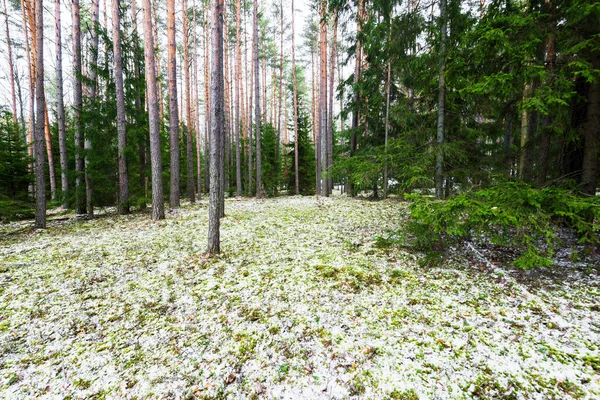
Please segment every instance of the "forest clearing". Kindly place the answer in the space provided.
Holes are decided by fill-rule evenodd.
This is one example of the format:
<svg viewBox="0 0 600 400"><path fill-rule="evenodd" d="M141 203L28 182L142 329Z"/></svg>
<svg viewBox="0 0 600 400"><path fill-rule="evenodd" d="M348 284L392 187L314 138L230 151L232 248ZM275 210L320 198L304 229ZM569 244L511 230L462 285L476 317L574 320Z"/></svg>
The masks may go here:
<svg viewBox="0 0 600 400"><path fill-rule="evenodd" d="M377 202L341 197L292 197L263 200L226 200L226 215L221 221L221 255L205 256L208 223L208 200L167 212L167 219L152 222L149 213L103 216L88 221L50 213L47 230L33 229L33 220L0 224L0 397L8 399L53 398L164 398L397 399L494 398L535 399L600 397L600 329L599 276L597 267L565 266L557 277L544 269L525 271L512 267L497 267L465 249L438 266L419 265L420 253L396 247L379 247L376 240L401 226L407 217L406 203L390 200Z"/></svg>

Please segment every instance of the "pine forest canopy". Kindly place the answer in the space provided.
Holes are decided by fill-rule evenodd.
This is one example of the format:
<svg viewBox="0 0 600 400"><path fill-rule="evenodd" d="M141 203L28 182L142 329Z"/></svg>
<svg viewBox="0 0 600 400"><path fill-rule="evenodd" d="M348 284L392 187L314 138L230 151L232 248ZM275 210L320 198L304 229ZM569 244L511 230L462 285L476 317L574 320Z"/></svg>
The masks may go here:
<svg viewBox="0 0 600 400"><path fill-rule="evenodd" d="M419 1L323 1L307 3L296 0L174 0L162 1L55 0L7 0L2 3L2 96L0 191L0 218L35 215L37 228L46 227L46 208L60 205L92 218L97 207L116 206L120 215L152 205L152 219L163 219L165 198L172 209L181 206L181 195L193 203L209 193L211 221L209 251L219 253L218 220L225 215L225 196L276 196L284 193L329 196L335 189L350 196L370 195L376 198L416 193L442 199L517 181L534 188L558 187L581 196L597 196L600 136L600 2L587 0L487 1L472 3L457 0Z"/></svg>

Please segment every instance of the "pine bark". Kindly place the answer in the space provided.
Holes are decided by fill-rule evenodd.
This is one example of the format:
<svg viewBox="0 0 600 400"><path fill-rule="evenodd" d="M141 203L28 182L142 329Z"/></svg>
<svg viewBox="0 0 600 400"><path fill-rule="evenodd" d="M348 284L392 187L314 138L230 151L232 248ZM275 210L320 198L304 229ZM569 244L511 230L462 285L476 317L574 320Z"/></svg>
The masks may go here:
<svg viewBox="0 0 600 400"><path fill-rule="evenodd" d="M391 61L392 60L388 59L387 66L387 72L385 92L386 98L385 116L385 120L384 157L385 157L384 162L383 190L383 198L386 199L388 195L388 168L387 157L389 129L390 100L391 78ZM390 25L388 36L388 45L391 40L391 21L389 21Z"/></svg>
<svg viewBox="0 0 600 400"><path fill-rule="evenodd" d="M13 121L16 126L18 122L17 117L17 107L15 85L14 63L13 59L12 50L12 43L10 33L9 25L8 12L6 4L6 0L3 0L4 11L5 17L5 27L7 46L7 51L9 66L9 77L11 89L11 106L13 117Z"/></svg>
<svg viewBox="0 0 600 400"><path fill-rule="evenodd" d="M179 125L177 89L176 50L175 7L175 0L167 0L166 6L167 12L168 57L167 61L168 67L168 73L169 117L170 169L170 191L169 204L171 208L178 208L180 205L180 172L179 141ZM193 179L193 169L190 177L189 165L194 161L188 159L188 194L191 202L194 202ZM190 186L190 178L191 182L192 186Z"/></svg>
<svg viewBox="0 0 600 400"><path fill-rule="evenodd" d="M112 22L113 26L112 33L113 43L114 75L116 96L117 114L117 127L118 167L119 184L118 205L117 203L119 215L124 215L129 213L129 183L127 167L126 150L127 141L126 138L126 125L125 102L123 74L123 63L121 45L119 0L112 0Z"/></svg>
<svg viewBox="0 0 600 400"><path fill-rule="evenodd" d="M36 199L35 228L46 228L46 197L44 155L44 118L45 114L44 71L43 46L43 4L42 0L37 0L35 8L36 22L36 73L35 86L36 108L35 141L34 145L35 157L35 180L36 184L35 195Z"/></svg>
<svg viewBox="0 0 600 400"><path fill-rule="evenodd" d="M362 67L362 45L360 37L362 30L362 26L364 18L364 0L358 0L357 27L357 34L355 56L354 87L354 107L352 119L352 133L350 139L350 157L354 156L358 147L358 132L360 116L359 110L360 96L360 92L358 88ZM356 196L356 190L353 181L348 178L348 184L347 193L351 196Z"/></svg>
<svg viewBox="0 0 600 400"><path fill-rule="evenodd" d="M89 77L90 85L87 89L88 96L93 104L95 102L97 89L97 74L98 46L99 40L98 36L99 6L99 0L92 0L91 7L91 22L92 26L91 33L91 40L90 63L89 69L90 73ZM93 217L93 191L91 173L89 166L89 157L92 147L91 138L87 135L84 134L84 144L85 154L84 158L85 172L86 202L86 207L89 218Z"/></svg>
<svg viewBox="0 0 600 400"><path fill-rule="evenodd" d="M80 7L79 0L72 0L73 47L73 56L74 80L73 84L74 90L74 114L73 121L75 140L75 159L76 181L76 213L81 215L86 213L86 208L84 175L85 171L84 152L84 140L81 117L82 105L82 83L81 78L82 74L81 55L81 50Z"/></svg>
<svg viewBox="0 0 600 400"><path fill-rule="evenodd" d="M291 1L292 15L291 27L292 29L292 85L294 125L294 161L295 183L295 194L299 195L300 192L299 187L299 148L298 115L297 86L295 56L295 13L294 0Z"/></svg>
<svg viewBox="0 0 600 400"><path fill-rule="evenodd" d="M320 33L320 73L319 96L319 122L320 154L321 170L320 181L321 195L325 196L329 196L328 179L323 179L327 172L327 167L328 133L328 129L327 90L327 62L328 58L327 51L327 1L321 0Z"/></svg>
<svg viewBox="0 0 600 400"><path fill-rule="evenodd" d="M62 44L61 4L61 0L55 0L55 35L57 76L56 80L57 88L57 114L58 136L59 150L61 173L61 185L63 206L68 207L68 196L69 186L67 174L68 165L65 122L64 97L63 77L62 68Z"/></svg>
<svg viewBox="0 0 600 400"><path fill-rule="evenodd" d="M194 175L193 154L193 122L191 102L190 68L189 45L189 29L188 6L187 0L182 0L183 38L183 55L184 59L183 64L184 78L185 100L186 122L184 126L186 133L187 172L188 176L187 187L188 195L190 202L195 203Z"/></svg>
<svg viewBox="0 0 600 400"><path fill-rule="evenodd" d="M216 254L220 252L220 223L221 211L220 207L222 184L221 174L223 174L222 151L224 128L224 99L223 88L224 84L223 69L223 11L224 7L223 0L211 0L212 18L212 44L211 86L210 97L211 106L210 159L210 180L209 211L208 254Z"/></svg>
<svg viewBox="0 0 600 400"><path fill-rule="evenodd" d="M144 0L144 44L147 96L149 125L150 147L151 166L152 178L152 220L165 219L162 180L162 167L160 147L160 122L156 77L156 66L154 50L154 42L152 22L152 9L150 0Z"/></svg>
<svg viewBox="0 0 600 400"><path fill-rule="evenodd" d="M262 198L262 171L261 148L261 125L260 84L260 70L258 46L259 39L258 28L258 0L253 0L253 25L254 29L253 38L253 47L255 98L255 126L256 148L256 198Z"/></svg>
<svg viewBox="0 0 600 400"><path fill-rule="evenodd" d="M598 179L598 157L600 152L600 80L590 84L588 95L587 118L583 133L584 141L584 147L581 182L584 192L592 196L596 196L596 191ZM600 56L596 54L592 62L594 69L600 69Z"/></svg>
<svg viewBox="0 0 600 400"><path fill-rule="evenodd" d="M435 171L435 187L436 199L441 199L444 197L443 186L443 167L444 157L443 146L445 138L445 120L446 98L445 68L446 62L445 58L446 48L447 15L446 8L446 0L440 0L440 7L441 30L440 37L440 59L438 69L438 89L437 134L436 168Z"/></svg>
<svg viewBox="0 0 600 400"><path fill-rule="evenodd" d="M44 127L45 145L48 163L48 172L50 187L51 195L51 199L55 201L57 191L56 184L56 180L54 160L52 145L50 126L48 114L47 105L44 98Z"/></svg>
<svg viewBox="0 0 600 400"><path fill-rule="evenodd" d="M236 14L236 52L235 75L236 94L235 105L235 120L236 172L236 194L239 198L242 194L241 158L240 137L240 131L242 124L242 116L240 111L241 103L243 104L241 66L242 62L241 51L241 35L240 31L241 27L241 15L240 11L241 5L240 6L241 0L236 0L235 6Z"/></svg>
<svg viewBox="0 0 600 400"><path fill-rule="evenodd" d="M330 61L329 92L329 103L328 107L329 111L328 115L327 138L327 168L330 168L333 164L333 129L334 115L333 111L334 103L334 91L335 73L337 50L337 38L338 20L339 16L337 6L334 11L333 32L332 45ZM328 194L331 194L333 189L333 177L328 177Z"/></svg>

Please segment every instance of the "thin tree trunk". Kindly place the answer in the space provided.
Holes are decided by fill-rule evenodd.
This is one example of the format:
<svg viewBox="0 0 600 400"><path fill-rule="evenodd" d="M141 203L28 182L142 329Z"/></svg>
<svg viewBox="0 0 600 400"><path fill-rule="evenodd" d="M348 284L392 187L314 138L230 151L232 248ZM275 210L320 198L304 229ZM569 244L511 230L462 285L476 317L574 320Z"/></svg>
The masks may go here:
<svg viewBox="0 0 600 400"><path fill-rule="evenodd" d="M511 176L513 164L512 148L513 138L513 127L514 113L513 106L514 100L511 95L511 98L506 106L506 110L504 124L504 133L503 148L505 163L505 168L506 174L509 178Z"/></svg>
<svg viewBox="0 0 600 400"><path fill-rule="evenodd" d="M527 156L527 150L529 139L528 133L529 133L528 125L529 121L527 109L523 108L521 112L521 135L520 158L518 174L519 179L522 180L526 179L527 173L529 169L527 164L529 160ZM525 100L530 90L530 85L526 84L523 94L523 100Z"/></svg>
<svg viewBox="0 0 600 400"><path fill-rule="evenodd" d="M62 43L61 20L61 4L60 0L55 0L55 35L57 75L57 117L59 144L59 149L61 172L61 185L63 206L68 207L68 195L69 187L67 174L68 164L65 125L64 94L62 68Z"/></svg>
<svg viewBox="0 0 600 400"><path fill-rule="evenodd" d="M227 29L224 29L223 37L224 35L224 124L224 152L223 156L224 162L223 185L222 189L223 193L223 203L224 201L224 192L227 192L229 188L229 173L230 149L231 112L230 95L230 88L229 59L229 54L228 47L229 45ZM223 7L223 17L225 26L227 26L227 8Z"/></svg>
<svg viewBox="0 0 600 400"><path fill-rule="evenodd" d="M384 158L384 166L383 189L383 198L386 199L388 194L388 161L387 163L388 155L387 156L388 148L389 124L390 105L391 73L391 61L392 60L388 59L387 67L386 88L386 104L385 121ZM390 26L388 34L388 45L391 40L391 20L389 20Z"/></svg>
<svg viewBox="0 0 600 400"><path fill-rule="evenodd" d="M362 44L360 38L364 16L364 0L358 0L357 27L357 34L355 56L354 88L354 106L352 122L352 133L350 139L350 157L354 156L358 147L358 132L360 116L359 110L360 94L358 88L358 84L362 69ZM348 184L347 193L351 196L356 196L356 190L353 181L348 178Z"/></svg>
<svg viewBox="0 0 600 400"><path fill-rule="evenodd" d="M35 215L35 228L46 228L46 199L45 182L44 159L44 116L45 104L44 81L43 36L43 7L42 0L37 0L35 12L36 16L36 76L35 85L36 107L36 118L35 141L34 147L35 151L36 210Z"/></svg>
<svg viewBox="0 0 600 400"><path fill-rule="evenodd" d="M56 179L54 161L51 136L50 125L48 114L46 101L44 99L44 129L46 148L48 163L48 172L50 184L51 195L51 199L54 200L56 199Z"/></svg>
<svg viewBox="0 0 600 400"><path fill-rule="evenodd" d="M261 120L260 97L260 70L258 46L259 39L258 32L258 0L253 0L253 24L254 28L253 41L253 49L255 89L255 121L256 143L256 198L262 198L262 171L261 148Z"/></svg>
<svg viewBox="0 0 600 400"><path fill-rule="evenodd" d="M76 213L81 215L86 213L86 205L84 187L84 180L85 166L83 153L84 151L84 138L82 128L81 114L82 108L82 83L81 79L82 73L81 58L81 48L80 9L79 0L72 0L73 43L74 93L74 113L73 122L75 137L75 150L76 190Z"/></svg>
<svg viewBox="0 0 600 400"><path fill-rule="evenodd" d="M242 194L241 158L240 137L240 130L242 123L242 116L240 112L240 106L243 105L243 98L241 80L241 65L242 61L241 52L241 35L240 31L241 25L241 15L240 17L241 0L236 0L235 6L236 12L236 48L235 79L236 89L235 112L235 119L236 161L236 194L239 198Z"/></svg>
<svg viewBox="0 0 600 400"><path fill-rule="evenodd" d="M246 64L247 72L246 77L248 88L247 92L248 94L247 106L248 110L247 114L248 128L247 130L248 134L248 196L252 197L253 189L252 191L253 185L253 153L252 149L253 145L253 117L252 113L253 107L253 76L254 60L248 61L248 41L245 35L245 42ZM245 32L246 34L247 28Z"/></svg>
<svg viewBox="0 0 600 400"><path fill-rule="evenodd" d="M210 119L211 115L210 106L211 104L209 100L210 93L209 88L210 84L209 63L209 24L208 20L210 15L208 9L207 12L204 23L204 72L205 78L204 82L205 94L205 160L205 171L209 171L210 153L209 155ZM210 173L205 173L205 191L209 192L210 177Z"/></svg>
<svg viewBox="0 0 600 400"><path fill-rule="evenodd" d="M328 58L327 51L327 1L321 0L320 35L320 73L319 96L320 124L319 135L320 139L321 167L321 195L325 196L329 196L328 179L322 178L327 175L328 145L328 129L327 90L327 62Z"/></svg>
<svg viewBox="0 0 600 400"><path fill-rule="evenodd" d="M91 32L91 56L89 69L90 73L89 77L90 85L87 89L87 93L92 103L95 103L97 88L97 75L98 45L99 41L98 37L99 5L99 0L92 0L91 5L91 23L92 27ZM85 176L86 198L86 207L89 218L93 217L93 190L91 176L91 172L89 166L89 155L91 151L92 145L91 139L88 135L84 134L84 154Z"/></svg>
<svg viewBox="0 0 600 400"><path fill-rule="evenodd" d="M224 105L223 90L224 81L223 72L223 13L224 7L223 0L211 0L212 14L212 50L211 87L210 98L212 115L211 115L210 180L208 247L208 254L216 254L220 252L220 234L221 198L221 174L223 174L222 151L224 128L224 120L223 109Z"/></svg>
<svg viewBox="0 0 600 400"><path fill-rule="evenodd" d="M292 14L292 18L291 22L292 26L292 80L293 102L294 128L294 160L295 182L295 194L299 195L300 191L299 186L299 148L298 115L297 86L295 56L295 13L294 0L291 1Z"/></svg>
<svg viewBox="0 0 600 400"><path fill-rule="evenodd" d="M159 113L156 78L156 66L154 54L154 42L152 24L152 9L150 0L144 0L144 29L146 81L148 109L151 162L152 170L152 220L164 219L164 205L162 181L162 167L160 145L160 136Z"/></svg>
<svg viewBox="0 0 600 400"><path fill-rule="evenodd" d="M8 12L6 4L6 0L3 0L4 11L5 15L6 33L7 48L9 65L9 77L11 89L11 104L14 124L17 125L18 124L17 115L16 94L15 89L15 79L13 58L12 51L12 43L10 33L9 25Z"/></svg>
<svg viewBox="0 0 600 400"><path fill-rule="evenodd" d="M445 61L446 45L447 17L446 6L446 0L440 0L440 7L441 29L440 58L438 72L438 100L437 133L437 143L436 162L435 179L436 199L441 199L444 197L443 186L444 173L443 169L444 155L442 147L445 139L445 119L446 97L445 68L446 60Z"/></svg>
<svg viewBox="0 0 600 400"><path fill-rule="evenodd" d="M123 63L121 47L119 0L112 0L113 48L114 69L115 89L116 93L117 113L118 168L119 184L118 211L119 215L124 215L129 213L129 188L126 153L126 124L125 101L123 75Z"/></svg>
<svg viewBox="0 0 600 400"><path fill-rule="evenodd" d="M155 49L156 67L157 85L158 93L159 115L159 119L161 127L164 122L164 112L163 93L162 78L161 57L160 42L158 32L159 21L158 17L157 6L157 0L153 4L153 9L154 25L153 23L155 41L154 45Z"/></svg>
<svg viewBox="0 0 600 400"><path fill-rule="evenodd" d="M330 63L329 92L329 103L328 110L329 108L327 134L327 168L330 168L333 164L333 127L334 115L333 111L334 103L334 87L335 73L337 50L337 40L338 18L339 16L337 6L334 12L333 41L332 45ZM331 194L333 189L333 177L328 177L328 194Z"/></svg>
<svg viewBox="0 0 600 400"><path fill-rule="evenodd" d="M178 208L180 205L180 172L179 141L179 116L177 92L176 49L175 8L175 0L167 0L167 23L168 45L168 84L169 106L169 122L170 156L170 191L169 204L171 208ZM194 161L188 159L188 194L191 202L194 202L193 179L193 170L190 172L190 166ZM190 144L188 139L188 149Z"/></svg>
<svg viewBox="0 0 600 400"><path fill-rule="evenodd" d="M200 116L199 93L198 68L198 62L197 17L196 0L194 0L193 3L194 17L193 21L194 43L193 67L194 91L194 111L195 125L196 151L196 159L197 157L196 165L197 169L196 186L196 190L199 202L201 199L202 177L202 172L201 168L202 164L201 141L201 131Z"/></svg>
<svg viewBox="0 0 600 400"><path fill-rule="evenodd" d="M552 116L548 113L542 117L541 141L538 162L539 160L539 167L538 182L541 186L546 183L548 172L548 162L550 143L550 133L549 131L552 120ZM546 70L551 80L556 64L556 35L553 30L549 35L546 41ZM554 12L552 12L553 17L551 24L552 29L554 30L556 26L556 17L554 17Z"/></svg>
<svg viewBox="0 0 600 400"><path fill-rule="evenodd" d="M31 160L34 156L33 141L34 143L35 118L35 66L33 62L32 47L36 46L35 45L32 38L32 44L30 47L30 42L28 26L28 19L26 15L26 0L21 0L21 6L22 18L25 41L25 48L28 68L29 88L30 92L29 113L29 124L27 136L27 140L28 154ZM34 165L30 162L28 166L30 173L34 174ZM30 185L28 189L33 195L34 186Z"/></svg>
<svg viewBox="0 0 600 400"><path fill-rule="evenodd" d="M189 44L189 30L188 7L187 0L182 0L183 37L183 53L184 59L183 63L185 94L185 100L186 122L184 126L186 130L186 140L187 168L188 179L187 184L188 197L192 203L196 202L194 197L195 191L194 184L193 145L192 140L193 136L194 126L192 115L191 98L190 73ZM173 51L175 57L175 46ZM173 31L173 40L175 35ZM175 27L172 28L174 32ZM175 44L173 41L173 47Z"/></svg>

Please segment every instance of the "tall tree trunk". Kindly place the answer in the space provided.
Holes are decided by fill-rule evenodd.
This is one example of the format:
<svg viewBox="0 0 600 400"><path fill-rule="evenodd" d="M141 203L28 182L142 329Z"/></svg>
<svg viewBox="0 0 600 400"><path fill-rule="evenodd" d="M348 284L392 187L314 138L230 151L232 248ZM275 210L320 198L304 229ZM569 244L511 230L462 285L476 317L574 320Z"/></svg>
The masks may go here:
<svg viewBox="0 0 600 400"><path fill-rule="evenodd" d="M284 19L283 0L280 0L280 43L279 74L278 97L277 122L277 138L276 149L277 171L279 171L281 163L280 161L281 139L281 134L282 128L281 124L283 103L283 70L284 50L283 46L284 40Z"/></svg>
<svg viewBox="0 0 600 400"><path fill-rule="evenodd" d="M443 166L444 158L443 146L445 139L445 119L446 97L445 67L446 61L447 12L446 9L446 0L440 0L440 7L441 30L440 39L440 58L438 70L438 91L437 142L435 180L436 199L442 199L444 196L443 186L444 174Z"/></svg>
<svg viewBox="0 0 600 400"><path fill-rule="evenodd" d="M162 80L161 55L160 42L158 33L159 19L158 20L157 4L156 0L153 4L153 10L154 24L153 24L155 43L154 42L155 52L156 66L157 86L158 94L159 116L159 121L161 127L164 123L164 114L163 91Z"/></svg>
<svg viewBox="0 0 600 400"><path fill-rule="evenodd" d="M329 92L329 108L327 132L327 168L330 168L333 164L333 127L334 115L333 111L334 105L334 85L337 49L337 40L338 18L339 16L337 6L334 12L334 20L332 44L330 63ZM330 175L328 178L328 194L331 194L333 189L333 179Z"/></svg>
<svg viewBox="0 0 600 400"><path fill-rule="evenodd" d="M248 87L247 92L248 93L247 106L248 110L247 115L248 129L247 127L248 137L248 196L252 197L253 189L252 191L253 185L253 149L253 117L252 113L253 107L253 77L254 59L248 61L248 45L248 41L245 35L245 43L246 63L247 71L246 78ZM247 29L245 31L246 34Z"/></svg>
<svg viewBox="0 0 600 400"><path fill-rule="evenodd" d="M553 120L549 112L542 117L542 123L540 149L538 158L539 166L538 183L541 185L545 184L548 176L548 163L550 144L550 126ZM552 15L550 26L551 31L546 40L546 71L549 77L548 79L552 79L552 75L556 65L556 35L555 31L556 27L556 13L555 9L548 0L545 5L552 7L550 14Z"/></svg>
<svg viewBox="0 0 600 400"><path fill-rule="evenodd" d="M228 49L229 43L228 38L229 38L227 29L224 29L223 37L224 35L224 124L224 152L223 156L224 162L223 185L222 189L223 193L223 203L224 201L224 192L228 191L229 187L229 176L230 148L231 113L230 94L230 83L231 83L229 71L229 53ZM224 25L227 26L227 8L223 7L223 13Z"/></svg>
<svg viewBox="0 0 600 400"><path fill-rule="evenodd" d="M241 35L240 31L241 27L241 17L240 12L241 4L241 0L236 0L235 4L236 16L236 45L235 82L236 88L235 111L235 116L236 166L236 194L239 198L242 194L241 158L240 137L240 130L242 123L242 116L240 112L240 107L243 107L243 103L241 67L242 60L241 53Z"/></svg>
<svg viewBox="0 0 600 400"><path fill-rule="evenodd" d="M182 0L183 37L183 53L184 59L183 63L185 94L186 123L184 126L186 130L186 140L187 168L188 179L187 184L188 195L190 202L195 203L194 193L195 195L194 181L193 148L192 137L193 139L193 123L191 101L190 70L189 47L189 30L188 7L187 0ZM175 57L175 46L173 49ZM173 40L175 35L173 31ZM173 41L173 46L176 44ZM174 32L175 27L172 28ZM173 19L174 22L174 14Z"/></svg>
<svg viewBox="0 0 600 400"><path fill-rule="evenodd" d="M387 163L388 156L387 152L388 152L389 123L390 105L391 77L391 59L388 59L387 66L386 89L385 87L386 95L385 120L384 157L385 157L384 162L383 190L383 198L386 199L388 194L388 161ZM391 16L390 16L388 36L388 46L391 41Z"/></svg>
<svg viewBox="0 0 600 400"><path fill-rule="evenodd" d="M141 197L143 200L140 205L141 210L146 208L145 200L147 197L147 192L145 189L147 180L146 155L147 140L140 140L138 147L139 171L139 179L138 183L141 191ZM136 47L136 51L133 57L133 69L136 82L139 82L141 74L140 71L140 66L142 63L137 54L137 46L139 42L139 36L137 16L137 0L132 0L131 11L133 29L132 30L133 41ZM142 112L142 108L146 98L142 99L142 91L138 85L135 86L135 107L139 116Z"/></svg>
<svg viewBox="0 0 600 400"><path fill-rule="evenodd" d="M209 22L208 22L210 14L209 10L206 10L206 14L204 22L204 73L205 77L204 81L205 95L205 150L204 148L205 158L204 163L205 167L205 171L209 171L210 151L209 146L211 112L210 108L211 104L209 100L210 98L210 89L209 48L209 44L210 40L209 36ZM205 173L205 191L209 192L210 173Z"/></svg>
<svg viewBox="0 0 600 400"><path fill-rule="evenodd" d="M514 109L513 111L514 103L514 99L512 95L511 98L507 104L506 107L504 123L504 132L503 149L505 168L506 174L509 178L512 174L513 162L512 146L513 140L513 131Z"/></svg>
<svg viewBox="0 0 600 400"><path fill-rule="evenodd" d="M167 0L167 23L168 45L168 84L169 106L169 125L170 159L170 191L169 204L171 208L178 208L180 205L180 172L179 141L179 125L177 89L176 51L175 4L175 0ZM190 202L194 202L194 195L193 184L194 180L193 173L193 166L191 172L190 169L193 163L188 154L188 180L187 189ZM187 144L189 154L191 149L191 144L189 138Z"/></svg>
<svg viewBox="0 0 600 400"><path fill-rule="evenodd" d="M97 83L97 74L98 48L99 41L98 36L98 32L99 28L98 24L99 18L99 0L92 0L91 5L91 22L92 26L91 33L91 47L90 56L91 56L89 69L90 73L89 77L90 85L87 89L87 93L93 105L96 101ZM89 166L89 154L91 153L92 143L89 135L84 134L84 141L85 157L84 155L85 173L86 201L86 206L88 217L93 217L93 191L91 173Z"/></svg>
<svg viewBox="0 0 600 400"><path fill-rule="evenodd" d="M258 46L259 39L258 32L258 0L253 0L253 25L254 29L253 38L253 49L255 89L255 124L256 146L256 198L262 198L262 171L261 148L261 126L260 87L260 70Z"/></svg>
<svg viewBox="0 0 600 400"><path fill-rule="evenodd" d="M8 12L6 4L6 0L3 0L4 11L5 15L6 35L7 46L7 50L9 66L9 77L11 89L11 104L14 124L17 125L18 122L17 117L17 108L15 86L15 79L13 58L12 51L12 43L10 33L9 25Z"/></svg>
<svg viewBox="0 0 600 400"><path fill-rule="evenodd" d="M518 172L518 176L520 180L525 180L528 175L529 168L528 164L529 160L528 153L527 149L529 145L529 116L527 111L524 107L521 112L521 130L520 153L520 159ZM523 93L523 99L524 101L529 94L530 90L530 85L526 83Z"/></svg>
<svg viewBox="0 0 600 400"><path fill-rule="evenodd" d="M47 157L48 161L48 172L50 184L51 195L51 199L54 200L56 199L56 179L54 161L51 136L50 125L46 101L44 99L44 131Z"/></svg>
<svg viewBox="0 0 600 400"><path fill-rule="evenodd" d="M29 124L27 136L27 140L28 154L31 160L34 156L33 144L34 140L35 120L35 66L33 60L32 49L30 48L36 46L32 39L30 44L28 25L28 20L26 10L27 4L26 0L21 0L21 6L23 29L25 40L25 47L28 69L29 87L30 91L29 112ZM30 173L34 174L34 165L30 162L28 166ZM30 193L33 193L34 186L30 185L28 189Z"/></svg>
<svg viewBox="0 0 600 400"><path fill-rule="evenodd" d="M600 79L595 82L590 85L588 94L587 119L583 132L584 142L584 146L582 172L581 181L584 193L594 196L596 192L598 177L598 161L600 142ZM592 67L597 70L600 69L600 57L597 53L592 60Z"/></svg>
<svg viewBox="0 0 600 400"><path fill-rule="evenodd" d="M362 67L362 44L360 38L364 16L364 0L358 0L357 27L357 34L355 56L354 88L354 106L352 122L352 133L350 139L350 157L354 156L357 150L358 139L359 117L360 117L359 112L360 92L358 88L358 83L360 78ZM356 190L352 181L352 180L348 178L348 184L347 193L351 196L356 196Z"/></svg>
<svg viewBox="0 0 600 400"><path fill-rule="evenodd" d="M327 96L327 62L328 58L327 51L327 1L321 0L320 31L320 73L319 96L319 118L320 116L319 126L321 174L321 179L320 183L321 189L321 195L325 196L329 196L328 179L323 178L327 172L327 164L328 136L327 127L328 123Z"/></svg>
<svg viewBox="0 0 600 400"><path fill-rule="evenodd" d="M154 42L152 22L152 15L151 0L144 0L144 44L147 96L149 125L150 147L150 152L152 172L152 220L164 219L164 205L162 181L162 168L160 144L160 138L159 113L156 78L156 66L154 54Z"/></svg>
<svg viewBox="0 0 600 400"><path fill-rule="evenodd" d="M208 254L215 254L220 252L220 211L221 182L221 174L223 174L222 151L224 128L224 102L223 87L224 83L223 70L223 13L224 7L223 0L211 0L212 18L212 56L210 100L211 104L210 169L209 221L208 240Z"/></svg>
<svg viewBox="0 0 600 400"><path fill-rule="evenodd" d="M202 172L201 168L202 164L201 141L201 131L200 116L199 93L198 68L198 52L197 17L196 0L194 0L193 3L194 17L193 22L194 52L192 65L193 63L194 95L194 111L195 125L196 151L196 166L197 170L196 187L197 196L199 201L201 200L202 176Z"/></svg>
<svg viewBox="0 0 600 400"><path fill-rule="evenodd" d="M43 4L42 0L37 0L35 12L36 16L36 74L35 85L36 107L36 117L35 142L34 146L35 152L36 209L35 216L35 228L46 228L46 199L45 182L44 159L44 116L45 104L44 81L43 38Z"/></svg>
<svg viewBox="0 0 600 400"><path fill-rule="evenodd" d="M84 158L83 154L84 150L84 136L82 128L81 114L82 108L82 80L81 51L80 8L79 0L72 0L73 47L73 56L74 80L73 84L74 90L74 113L73 122L75 138L75 159L76 181L76 214L86 214L85 187L84 179L85 167Z"/></svg>
<svg viewBox="0 0 600 400"><path fill-rule="evenodd" d="M295 56L295 13L294 0L291 1L292 14L291 20L292 28L292 85L294 125L294 161L295 183L295 194L299 195L300 192L299 187L299 150L298 115L297 86Z"/></svg>
<svg viewBox="0 0 600 400"><path fill-rule="evenodd" d="M126 124L125 101L123 75L123 63L121 47L119 0L112 0L112 17L113 31L112 29L113 43L114 73L117 111L118 170L119 182L118 211L119 215L124 215L129 213L129 188L126 153Z"/></svg>
<svg viewBox="0 0 600 400"><path fill-rule="evenodd" d="M68 207L68 196L69 186L67 174L68 164L66 138L65 120L63 80L62 69L62 54L61 9L61 4L60 0L55 0L55 43L56 47L57 91L57 117L59 144L59 149L61 172L61 185L63 206Z"/></svg>

